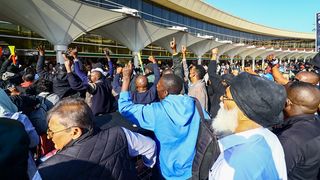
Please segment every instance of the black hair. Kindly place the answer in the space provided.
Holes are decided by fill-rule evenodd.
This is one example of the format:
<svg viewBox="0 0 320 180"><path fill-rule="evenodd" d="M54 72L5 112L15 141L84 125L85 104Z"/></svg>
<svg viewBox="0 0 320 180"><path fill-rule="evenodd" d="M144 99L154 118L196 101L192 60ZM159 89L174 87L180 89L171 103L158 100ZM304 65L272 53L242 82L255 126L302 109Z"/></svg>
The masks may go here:
<svg viewBox="0 0 320 180"><path fill-rule="evenodd" d="M181 91L183 87L183 80L178 76L174 74L166 74L162 76L162 78L164 85L167 90L169 94L176 94L174 95L180 94Z"/></svg>
<svg viewBox="0 0 320 180"><path fill-rule="evenodd" d="M35 75L33 74L25 74L24 76L23 74L23 79L26 81L32 82L35 78Z"/></svg>
<svg viewBox="0 0 320 180"><path fill-rule="evenodd" d="M199 79L203 79L206 73L206 71L202 65L195 65L193 66Z"/></svg>
<svg viewBox="0 0 320 180"><path fill-rule="evenodd" d="M47 92L52 93L53 89L53 85L52 81L47 80L43 78L39 79L38 81L36 81L34 85L37 93L38 94L42 92Z"/></svg>

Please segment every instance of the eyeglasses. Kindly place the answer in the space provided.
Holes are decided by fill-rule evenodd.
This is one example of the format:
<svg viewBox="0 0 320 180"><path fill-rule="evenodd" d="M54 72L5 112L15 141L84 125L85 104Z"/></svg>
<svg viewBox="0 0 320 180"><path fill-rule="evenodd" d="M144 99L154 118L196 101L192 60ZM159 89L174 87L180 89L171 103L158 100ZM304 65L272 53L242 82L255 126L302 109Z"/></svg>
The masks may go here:
<svg viewBox="0 0 320 180"><path fill-rule="evenodd" d="M234 99L230 98L225 95L222 96L222 101L229 100L230 101L234 101Z"/></svg>
<svg viewBox="0 0 320 180"><path fill-rule="evenodd" d="M49 128L47 131L47 136L50 140L52 138L54 134L56 134L60 132L62 132L71 128L75 127L77 126L72 126L58 131L51 131Z"/></svg>

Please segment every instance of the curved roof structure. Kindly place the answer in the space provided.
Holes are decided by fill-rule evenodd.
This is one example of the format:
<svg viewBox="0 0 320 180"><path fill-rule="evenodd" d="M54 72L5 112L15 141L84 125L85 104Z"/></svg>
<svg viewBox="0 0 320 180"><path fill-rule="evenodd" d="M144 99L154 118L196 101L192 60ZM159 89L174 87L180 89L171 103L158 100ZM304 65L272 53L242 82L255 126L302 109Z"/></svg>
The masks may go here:
<svg viewBox="0 0 320 180"><path fill-rule="evenodd" d="M200 0L152 0L152 1L168 8L176 11L196 18L207 22L222 26L228 28L256 34L272 36L279 37L284 37L300 39L304 39L315 40L315 34L313 33L296 32L278 29L257 24L240 18L227 13L215 8L212 6Z"/></svg>

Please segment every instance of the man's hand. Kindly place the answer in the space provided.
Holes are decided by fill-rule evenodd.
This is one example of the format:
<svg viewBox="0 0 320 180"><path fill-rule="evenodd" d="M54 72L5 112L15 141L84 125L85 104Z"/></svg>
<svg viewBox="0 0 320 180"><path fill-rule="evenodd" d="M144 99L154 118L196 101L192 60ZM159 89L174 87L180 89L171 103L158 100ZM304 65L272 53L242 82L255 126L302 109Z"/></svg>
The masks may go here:
<svg viewBox="0 0 320 180"><path fill-rule="evenodd" d="M123 81L121 91L128 91L129 89L130 83L130 79L132 72L133 68L132 70L132 63L130 62L122 69L123 77Z"/></svg>
<svg viewBox="0 0 320 180"><path fill-rule="evenodd" d="M126 64L124 68L122 70L123 75L123 79L129 79L129 81L133 70L132 65L133 64L129 63L127 64Z"/></svg>
<svg viewBox="0 0 320 180"><path fill-rule="evenodd" d="M154 56L150 56L149 55L148 60L154 64L156 64L156 60L155 60Z"/></svg>
<svg viewBox="0 0 320 180"><path fill-rule="evenodd" d="M181 49L182 54L186 54L187 48L183 45L182 44Z"/></svg>
<svg viewBox="0 0 320 180"><path fill-rule="evenodd" d="M45 46L43 45L39 45L37 48L38 51L40 56L44 56L45 54Z"/></svg>
<svg viewBox="0 0 320 180"><path fill-rule="evenodd" d="M69 48L69 50L68 50L70 54L74 59L78 59L78 52L77 47L75 48L71 49L73 48Z"/></svg>
<svg viewBox="0 0 320 180"><path fill-rule="evenodd" d="M16 55L10 55L8 59L10 61L14 60L12 59L14 58L16 62L18 60L18 56Z"/></svg>
<svg viewBox="0 0 320 180"><path fill-rule="evenodd" d="M274 59L274 55L272 53L271 55L269 55L265 58L270 62L272 62Z"/></svg>
<svg viewBox="0 0 320 180"><path fill-rule="evenodd" d="M173 40L170 42L170 46L173 51L173 54L177 53L176 52L176 42L174 37Z"/></svg>
<svg viewBox="0 0 320 180"><path fill-rule="evenodd" d="M217 58L218 52L218 48L213 48L211 51L212 54L211 59L212 60L216 60Z"/></svg>
<svg viewBox="0 0 320 180"><path fill-rule="evenodd" d="M15 88L17 87L10 87L7 89L11 92L10 93L11 96L20 95L20 92Z"/></svg>
<svg viewBox="0 0 320 180"><path fill-rule="evenodd" d="M103 52L106 56L110 56L110 51L111 53L110 49L106 48L105 49L104 47Z"/></svg>
<svg viewBox="0 0 320 180"><path fill-rule="evenodd" d="M117 67L116 72L116 74L121 74L123 69L122 67Z"/></svg>
<svg viewBox="0 0 320 180"><path fill-rule="evenodd" d="M71 73L72 72L71 67L72 65L72 61L67 58L66 54L62 54L63 57L65 62L64 62L66 69L67 73Z"/></svg>

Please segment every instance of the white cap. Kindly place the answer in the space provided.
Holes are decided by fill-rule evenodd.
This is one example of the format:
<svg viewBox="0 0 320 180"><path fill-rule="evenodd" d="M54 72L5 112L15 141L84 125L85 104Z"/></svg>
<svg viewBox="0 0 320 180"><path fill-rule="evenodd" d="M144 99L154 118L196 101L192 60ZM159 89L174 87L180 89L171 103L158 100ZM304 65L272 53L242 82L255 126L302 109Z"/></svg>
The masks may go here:
<svg viewBox="0 0 320 180"><path fill-rule="evenodd" d="M104 76L108 75L106 74L108 73L102 70L104 69L100 68L95 68L90 71L92 72L99 72Z"/></svg>

